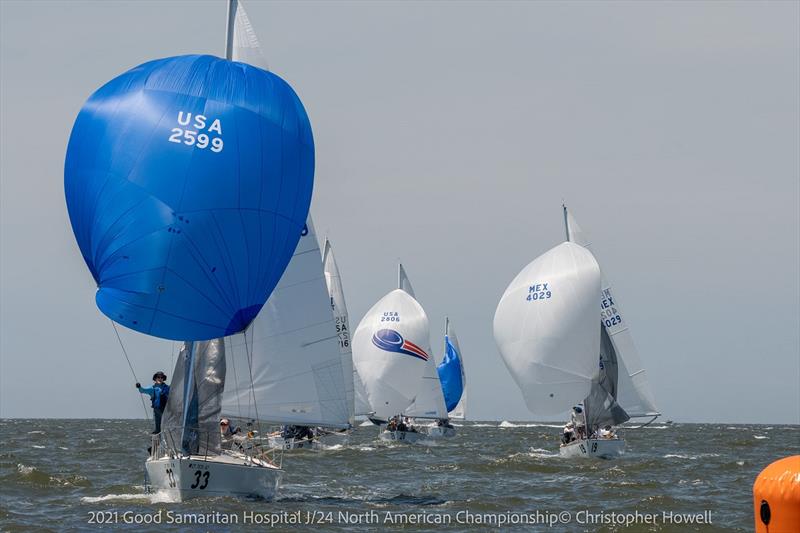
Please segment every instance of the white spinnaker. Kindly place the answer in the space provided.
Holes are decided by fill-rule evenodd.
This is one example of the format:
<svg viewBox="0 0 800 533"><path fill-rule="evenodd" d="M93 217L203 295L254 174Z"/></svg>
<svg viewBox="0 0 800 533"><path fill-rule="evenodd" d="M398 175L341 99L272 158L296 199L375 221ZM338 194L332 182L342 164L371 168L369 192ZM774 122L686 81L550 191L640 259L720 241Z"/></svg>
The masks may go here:
<svg viewBox="0 0 800 533"><path fill-rule="evenodd" d="M589 394L592 380L598 376L598 356L600 348L600 330L597 324L597 297L600 293L600 269L590 251L576 244L565 242L550 250L533 261L520 272L507 288L498 305L494 319L494 337L504 362L520 388L530 411L536 414L549 415L562 413Z"/></svg>
<svg viewBox="0 0 800 533"><path fill-rule="evenodd" d="M334 318L338 338L339 350L342 360L342 365L349 412L350 424L354 422L355 409L354 386L355 373L352 358L352 342L350 331L348 315L341 278L330 241L326 239L324 248L323 259L324 272L330 299L330 303ZM367 414L367 412L357 414Z"/></svg>
<svg viewBox="0 0 800 533"><path fill-rule="evenodd" d="M460 361L461 367L462 385L463 389L461 398L455 408L448 414L451 419L466 420L466 398L467 394L466 383L465 365L462 351L461 351L457 336L454 328L448 319L446 322L446 327L445 334L453 345L456 350Z"/></svg>
<svg viewBox="0 0 800 533"><path fill-rule="evenodd" d="M617 403L632 417L656 416L658 412L645 370L643 366L618 301L612 293L610 285L604 274L601 274L602 291L600 304L601 310L601 322L608 334L617 355L619 372L618 379ZM564 206L567 239L586 248L590 248L589 234L581 229L570 211Z"/></svg>
<svg viewBox="0 0 800 533"><path fill-rule="evenodd" d="M247 63L265 70L269 70L267 61L261 50L259 41L253 29L249 19L241 3L237 0L231 0L230 7L229 18L233 13L232 20L229 24L233 23L232 31L229 31L229 46L231 50L231 55L230 59L240 62Z"/></svg>
<svg viewBox="0 0 800 533"><path fill-rule="evenodd" d="M418 389L413 402L404 412L405 416L420 418L447 419L448 417L441 385L434 357L431 353L425 367L423 375L418 385Z"/></svg>
<svg viewBox="0 0 800 533"><path fill-rule="evenodd" d="M363 383L371 409L373 418L384 421L403 412L412 402L416 394L427 363L426 359L398 351L391 351L380 348L372 341L381 330L389 330L397 332L404 341L409 341L430 357L429 334L429 322L423 309L413 297L402 289L396 289L382 298L368 311L359 324L353 336L353 357L354 365Z"/></svg>
<svg viewBox="0 0 800 533"><path fill-rule="evenodd" d="M294 254L276 288L247 331L245 344L242 334L230 338L231 348L222 406L223 413L231 416L279 423L348 428L349 410L337 332L331 311L330 300L323 270L322 260L312 220L309 216L304 234L300 239Z"/></svg>

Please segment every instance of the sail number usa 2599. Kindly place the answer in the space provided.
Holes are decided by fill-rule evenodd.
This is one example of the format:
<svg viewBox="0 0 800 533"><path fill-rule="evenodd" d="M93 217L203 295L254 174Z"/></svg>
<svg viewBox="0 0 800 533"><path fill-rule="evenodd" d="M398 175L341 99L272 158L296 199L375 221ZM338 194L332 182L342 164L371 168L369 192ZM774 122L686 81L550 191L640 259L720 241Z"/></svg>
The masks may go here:
<svg viewBox="0 0 800 533"><path fill-rule="evenodd" d="M552 297L552 293L549 287L549 283L539 283L535 284L531 284L526 297L526 301L536 301L548 299Z"/></svg>
<svg viewBox="0 0 800 533"><path fill-rule="evenodd" d="M171 134L168 139L170 142L192 146L201 149L209 148L213 152L218 153L222 151L224 146L224 142L222 138L222 127L220 119L211 119L203 115L179 111L177 118L178 127L171 128Z"/></svg>

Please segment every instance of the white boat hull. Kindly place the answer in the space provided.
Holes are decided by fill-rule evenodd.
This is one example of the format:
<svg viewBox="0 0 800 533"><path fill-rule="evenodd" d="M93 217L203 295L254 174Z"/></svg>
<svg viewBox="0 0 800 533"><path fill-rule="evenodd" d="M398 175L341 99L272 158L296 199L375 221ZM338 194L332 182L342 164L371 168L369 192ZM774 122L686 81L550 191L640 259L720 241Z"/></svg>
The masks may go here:
<svg viewBox="0 0 800 533"><path fill-rule="evenodd" d="M454 427L434 426L429 426L425 428L426 436L431 439L451 438L456 436L456 430Z"/></svg>
<svg viewBox="0 0 800 533"><path fill-rule="evenodd" d="M268 440L269 447L273 449L293 450L296 449L306 449L321 450L328 449L334 446L346 446L349 442L349 433L345 432L339 433L331 433L315 437L311 440L305 439L286 438L279 436L270 436Z"/></svg>
<svg viewBox="0 0 800 533"><path fill-rule="evenodd" d="M428 435L423 433L406 431L395 431L383 430L379 436L380 441L415 443L421 440L428 438Z"/></svg>
<svg viewBox="0 0 800 533"><path fill-rule="evenodd" d="M147 459L145 464L151 488L167 494L173 501L183 501L191 498L232 496L246 498L273 499L280 483L283 471L278 467L256 459L251 459L239 454L225 454L216 456L195 456L179 458L165 457Z"/></svg>
<svg viewBox="0 0 800 533"><path fill-rule="evenodd" d="M577 457L589 457L594 458L609 459L620 456L624 453L625 443L624 439L614 438L616 439L582 439L576 440L560 447L560 456L568 458Z"/></svg>

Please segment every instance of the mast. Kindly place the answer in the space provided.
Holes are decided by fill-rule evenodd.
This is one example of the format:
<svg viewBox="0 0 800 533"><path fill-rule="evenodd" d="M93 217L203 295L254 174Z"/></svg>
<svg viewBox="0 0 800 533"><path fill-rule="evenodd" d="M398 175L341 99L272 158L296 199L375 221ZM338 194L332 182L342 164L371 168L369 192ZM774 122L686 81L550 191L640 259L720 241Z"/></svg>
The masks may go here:
<svg viewBox="0 0 800 533"><path fill-rule="evenodd" d="M402 286L402 272L403 268L402 267L402 263L398 263L398 288L400 289L404 288Z"/></svg>
<svg viewBox="0 0 800 533"><path fill-rule="evenodd" d="M234 26L238 4L238 0L229 0L228 3L227 26L226 36L225 57L228 60L232 60L234 33Z"/></svg>
<svg viewBox="0 0 800 533"><path fill-rule="evenodd" d="M562 203L564 222L565 231L566 235L566 240L570 242L570 230L568 220L568 216L566 204Z"/></svg>

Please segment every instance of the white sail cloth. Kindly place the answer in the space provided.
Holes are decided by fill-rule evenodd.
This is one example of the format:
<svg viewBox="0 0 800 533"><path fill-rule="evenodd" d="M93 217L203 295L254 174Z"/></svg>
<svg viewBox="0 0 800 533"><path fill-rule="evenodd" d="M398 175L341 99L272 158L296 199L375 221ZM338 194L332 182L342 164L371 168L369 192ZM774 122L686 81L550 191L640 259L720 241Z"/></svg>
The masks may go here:
<svg viewBox="0 0 800 533"><path fill-rule="evenodd" d="M520 388L529 410L536 414L547 415L562 413L589 393L592 381L598 374L598 357L600 346L600 332L597 323L597 297L600 293L600 273L599 266L590 252L577 244L565 242L550 250L527 265L508 286L498 305L494 319L494 337L504 362Z"/></svg>
<svg viewBox="0 0 800 533"><path fill-rule="evenodd" d="M355 367L363 382L372 413L372 419L385 421L407 409L416 395L430 356L429 325L428 318L419 303L406 290L396 289L379 300L366 314L358 325L353 338L353 359Z"/></svg>
<svg viewBox="0 0 800 533"><path fill-rule="evenodd" d="M447 419L448 415L439 376L433 355L431 354L425 366L423 375L418 385L418 389L413 402L403 413L406 416L420 418Z"/></svg>
<svg viewBox="0 0 800 533"><path fill-rule="evenodd" d="M600 302L601 322L608 334L617 356L619 373L617 383L617 402L632 418L659 415L646 373L634 343L617 298L613 295L610 284L603 273L601 280L602 290ZM577 223L571 212L564 207L568 240L588 249L591 245L588 234Z"/></svg>
<svg viewBox="0 0 800 533"><path fill-rule="evenodd" d="M353 424L355 414L369 414L368 406L359 405L361 412L357 412L355 404L355 382L359 378L354 369L352 357L352 341L350 333L349 320L340 273L335 258L331 243L326 238L323 255L323 266L338 338L339 350L342 360L343 376L345 383L350 423Z"/></svg>
<svg viewBox="0 0 800 533"><path fill-rule="evenodd" d="M242 336L230 337L230 347L222 410L227 415L272 422L301 425L314 425L343 428L347 427L350 414L337 333L322 265L322 258L310 215L304 233L287 268L274 291L246 333L247 344Z"/></svg>
<svg viewBox="0 0 800 533"><path fill-rule="evenodd" d="M231 59L258 67L264 70L269 70L267 61L261 50L260 44L242 4L236 0L231 0L229 16L233 18L227 23L233 24L232 31L229 30L231 50L232 54Z"/></svg>

